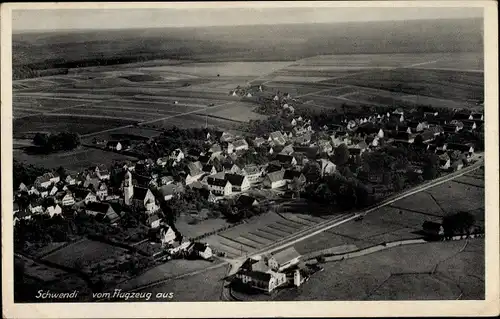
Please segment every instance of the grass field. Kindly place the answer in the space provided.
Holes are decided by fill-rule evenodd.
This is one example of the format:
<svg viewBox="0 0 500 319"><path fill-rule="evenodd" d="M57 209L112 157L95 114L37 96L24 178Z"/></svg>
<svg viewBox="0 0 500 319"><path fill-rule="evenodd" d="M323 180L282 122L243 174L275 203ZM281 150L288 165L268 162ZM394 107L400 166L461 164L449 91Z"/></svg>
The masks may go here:
<svg viewBox="0 0 500 319"><path fill-rule="evenodd" d="M126 290L135 288L141 285L144 285L155 281L161 279L178 276L187 273L208 267L213 264L209 262L202 260L186 260L180 259L178 260L171 260L167 262L148 270L144 273L125 282L118 284L117 288L121 288Z"/></svg>
<svg viewBox="0 0 500 319"><path fill-rule="evenodd" d="M90 240L84 240L68 246L44 257L43 259L48 261L68 267L76 267L75 265L79 263L84 267L93 265L94 264L109 259L117 258L126 254L128 252L123 249L103 243Z"/></svg>
<svg viewBox="0 0 500 319"><path fill-rule="evenodd" d="M396 247L379 252L356 258L325 264L325 271L316 274L298 290L291 289L276 295L275 300L418 300L433 299L437 300L448 299L479 299L484 298L484 282L475 278L484 275L484 243L482 239L473 239L465 246L465 241L447 242L439 242ZM457 280L457 273L463 278L468 280ZM429 274L437 266L436 270L433 274Z"/></svg>
<svg viewBox="0 0 500 319"><path fill-rule="evenodd" d="M189 276L174 280L165 282L164 284L148 288L147 292L151 292L154 296L158 293L173 292L175 297L170 301L220 301L222 289L224 283L223 279L228 271L226 267L215 268L195 275ZM153 299L156 301L167 301L169 300Z"/></svg>

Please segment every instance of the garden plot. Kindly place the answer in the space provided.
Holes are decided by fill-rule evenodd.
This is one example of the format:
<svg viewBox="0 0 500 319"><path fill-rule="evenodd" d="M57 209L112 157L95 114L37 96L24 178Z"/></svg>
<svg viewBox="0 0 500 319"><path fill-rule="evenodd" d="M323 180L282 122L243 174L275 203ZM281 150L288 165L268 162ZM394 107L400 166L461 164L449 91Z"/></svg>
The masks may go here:
<svg viewBox="0 0 500 319"><path fill-rule="evenodd" d="M483 188L472 186L456 183L445 183L432 188L430 192L438 203L441 208L442 208L441 213L443 216L447 214L455 213L459 211L468 211L474 214L477 221L484 221L485 193L485 189Z"/></svg>
<svg viewBox="0 0 500 319"><path fill-rule="evenodd" d="M415 211L410 211L405 209L389 206L385 206L369 214L365 219L376 219L387 223L415 229L416 230L420 230L422 226L425 221L441 221L441 217L437 216L428 215L424 213L420 213ZM394 205L398 205L398 201Z"/></svg>
<svg viewBox="0 0 500 319"><path fill-rule="evenodd" d="M429 195L427 192L420 192L411 196L401 199L394 203L389 206L402 210L406 210L412 212L418 212L432 216L433 215L439 218L442 214L440 213L441 209L436 203ZM448 185L449 183L444 184Z"/></svg>
<svg viewBox="0 0 500 319"><path fill-rule="evenodd" d="M278 92L276 91L284 92L288 93L294 98L301 95L314 93L325 89L325 86L321 86L317 87L314 84L310 85L299 85L291 83L288 83L273 81L265 83L265 91Z"/></svg>
<svg viewBox="0 0 500 319"><path fill-rule="evenodd" d="M369 220L365 218L361 221L357 222L350 222L342 224L328 231L331 233L347 237L356 240L367 240L370 238L387 233L390 233L400 229L405 228L399 225L389 224L383 221L377 220Z"/></svg>
<svg viewBox="0 0 500 319"><path fill-rule="evenodd" d="M268 117L264 115L253 112L253 109L258 106L250 103L240 102L236 102L231 104L226 105L222 108L218 108L214 109L209 108L205 111L208 114L230 120L243 122L247 122L251 120L258 120L265 119Z"/></svg>
<svg viewBox="0 0 500 319"><path fill-rule="evenodd" d="M295 75L291 72L290 71L290 75L288 71L283 71L285 72L281 72L281 73L286 75L278 75L273 78L273 81L289 83L293 83L297 82L301 83L308 82L313 83L328 80L329 78L330 77L311 76L310 77L308 73L306 73L302 75Z"/></svg>
<svg viewBox="0 0 500 319"><path fill-rule="evenodd" d="M484 178L482 177L470 177L466 175L465 175L453 180L455 183L482 188L486 187L485 186Z"/></svg>

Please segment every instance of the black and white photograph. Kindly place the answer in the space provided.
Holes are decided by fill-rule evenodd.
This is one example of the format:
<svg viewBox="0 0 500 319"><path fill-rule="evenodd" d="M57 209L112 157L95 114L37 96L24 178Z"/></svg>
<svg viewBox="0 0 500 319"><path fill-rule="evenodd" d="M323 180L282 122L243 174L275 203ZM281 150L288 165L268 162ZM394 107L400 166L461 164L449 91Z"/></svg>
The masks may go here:
<svg viewBox="0 0 500 319"><path fill-rule="evenodd" d="M9 135L2 134L2 224L3 230L2 257L7 245L10 277L9 299L15 306L57 304L64 308L77 303L84 309L96 305L146 307L197 302L239 303L249 309L271 302L288 302L279 307L313 301L432 301L447 302L490 301L487 313L498 313L498 268L498 83L486 81L486 8L496 11L496 2L479 1L473 6L447 0L442 7L425 1L400 5L387 2L355 3L292 2L158 3L143 7L114 4L71 7L69 3L9 6L9 42L10 62L2 55L2 67L8 64L8 87L12 108L2 102L2 126L8 125ZM498 60L497 51L489 52L489 61ZM488 278L487 267L497 277Z"/></svg>

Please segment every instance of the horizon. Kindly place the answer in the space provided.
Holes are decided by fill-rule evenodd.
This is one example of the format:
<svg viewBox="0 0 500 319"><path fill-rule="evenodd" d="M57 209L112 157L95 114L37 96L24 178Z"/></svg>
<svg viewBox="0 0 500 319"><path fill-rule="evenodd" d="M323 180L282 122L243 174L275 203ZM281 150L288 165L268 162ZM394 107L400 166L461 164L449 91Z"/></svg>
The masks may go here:
<svg viewBox="0 0 500 319"><path fill-rule="evenodd" d="M366 8L323 8L319 7L297 8L228 8L206 9L180 9L176 8L164 9L58 9L28 10L12 10L12 25L13 33L35 33L66 31L83 31L176 28L224 27L237 26L277 25L326 24L382 22L398 21L478 19L483 17L483 10L479 8L461 8L445 7L441 8L421 7L374 7L367 11Z"/></svg>

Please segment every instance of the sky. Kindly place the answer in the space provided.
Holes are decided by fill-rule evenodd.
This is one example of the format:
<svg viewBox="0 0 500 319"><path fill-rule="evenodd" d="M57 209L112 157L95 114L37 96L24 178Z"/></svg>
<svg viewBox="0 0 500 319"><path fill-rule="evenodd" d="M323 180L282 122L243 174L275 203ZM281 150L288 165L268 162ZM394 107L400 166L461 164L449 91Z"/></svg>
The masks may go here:
<svg viewBox="0 0 500 319"><path fill-rule="evenodd" d="M148 28L171 27L193 27L269 24L310 23L324 23L397 20L464 18L483 17L483 8L473 8L401 7L397 8L391 7L362 8L358 7L342 8L308 7L257 8L177 8L133 9L57 9L13 10L12 15L13 20L12 25L14 32L24 31L45 30L86 29L94 30L105 29Z"/></svg>

